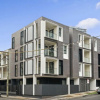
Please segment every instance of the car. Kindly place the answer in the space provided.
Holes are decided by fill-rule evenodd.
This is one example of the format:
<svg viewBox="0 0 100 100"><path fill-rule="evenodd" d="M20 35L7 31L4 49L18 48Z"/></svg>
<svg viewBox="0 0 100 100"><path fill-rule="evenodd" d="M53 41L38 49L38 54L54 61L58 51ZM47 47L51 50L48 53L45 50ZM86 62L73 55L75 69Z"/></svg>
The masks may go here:
<svg viewBox="0 0 100 100"><path fill-rule="evenodd" d="M96 91L99 95L100 93L100 86Z"/></svg>

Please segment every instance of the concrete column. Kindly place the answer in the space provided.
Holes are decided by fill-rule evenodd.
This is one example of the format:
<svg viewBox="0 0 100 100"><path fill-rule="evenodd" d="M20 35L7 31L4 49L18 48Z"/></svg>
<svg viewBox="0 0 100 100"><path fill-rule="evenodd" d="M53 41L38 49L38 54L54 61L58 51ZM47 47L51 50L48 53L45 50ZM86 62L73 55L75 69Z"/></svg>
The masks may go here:
<svg viewBox="0 0 100 100"><path fill-rule="evenodd" d="M68 94L70 94L70 77L69 77L65 80L68 82L66 82L68 86Z"/></svg>
<svg viewBox="0 0 100 100"><path fill-rule="evenodd" d="M35 75L33 75L33 95L35 95L35 86L37 83L37 77L36 79Z"/></svg>
<svg viewBox="0 0 100 100"><path fill-rule="evenodd" d="M46 22L45 21L41 21L41 77L44 72L45 74L45 64L47 63L45 63L44 50L44 43L45 45L44 39L46 31Z"/></svg>
<svg viewBox="0 0 100 100"><path fill-rule="evenodd" d="M24 85L26 85L26 79L23 75L23 96L24 94Z"/></svg>

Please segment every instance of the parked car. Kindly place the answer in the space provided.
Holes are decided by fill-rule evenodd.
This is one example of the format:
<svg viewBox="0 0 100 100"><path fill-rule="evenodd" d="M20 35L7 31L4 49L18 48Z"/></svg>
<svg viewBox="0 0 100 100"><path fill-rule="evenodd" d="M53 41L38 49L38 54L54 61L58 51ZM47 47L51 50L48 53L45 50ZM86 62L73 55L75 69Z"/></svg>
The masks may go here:
<svg viewBox="0 0 100 100"><path fill-rule="evenodd" d="M100 93L100 87L96 90L99 95Z"/></svg>

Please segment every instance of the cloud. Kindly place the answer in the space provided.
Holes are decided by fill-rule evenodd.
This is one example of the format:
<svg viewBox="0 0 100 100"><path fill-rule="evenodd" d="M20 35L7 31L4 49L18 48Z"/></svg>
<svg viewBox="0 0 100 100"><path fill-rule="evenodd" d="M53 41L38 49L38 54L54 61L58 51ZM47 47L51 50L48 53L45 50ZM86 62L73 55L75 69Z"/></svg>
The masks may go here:
<svg viewBox="0 0 100 100"><path fill-rule="evenodd" d="M100 3L99 1L96 5L96 9L100 9Z"/></svg>
<svg viewBox="0 0 100 100"><path fill-rule="evenodd" d="M98 19L94 18L87 18L87 19L80 21L76 26L76 27L85 28L83 29L88 29L93 28L100 24L100 21Z"/></svg>

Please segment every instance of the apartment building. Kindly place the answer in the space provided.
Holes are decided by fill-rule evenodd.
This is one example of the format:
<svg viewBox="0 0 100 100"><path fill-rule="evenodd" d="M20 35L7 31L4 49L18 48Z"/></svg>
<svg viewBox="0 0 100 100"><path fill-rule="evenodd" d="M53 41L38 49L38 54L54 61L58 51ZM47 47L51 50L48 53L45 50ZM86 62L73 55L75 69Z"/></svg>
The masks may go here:
<svg viewBox="0 0 100 100"><path fill-rule="evenodd" d="M8 51L10 50L5 50L7 51L1 51L0 56L0 90L3 91L1 90L6 90L6 84L7 80L8 68L8 64L9 58ZM1 85L2 85L2 86L1 87Z"/></svg>
<svg viewBox="0 0 100 100"><path fill-rule="evenodd" d="M87 34L85 29L76 28L67 26L46 18L44 17L40 17L40 18L36 20L30 24L24 27L18 31L12 34L12 48L9 52L9 83L9 91L14 92L15 92L19 95L57 95L74 93L87 91L92 90L94 90L99 86L100 82L100 70L99 66L100 66L99 62L100 54L100 46L99 48L100 39L93 37L92 37L88 34ZM1 84L2 82L0 81L0 85L6 85L6 81L7 77L8 76L3 75L3 71L8 71L3 68L2 64L3 64L2 58L4 54L2 53L0 56L0 65L1 63L0 69L1 79L2 81L4 76L5 76L5 84Z"/></svg>
<svg viewBox="0 0 100 100"><path fill-rule="evenodd" d="M93 68L93 72L92 70L93 74L93 79L91 81L91 86L90 84L91 90L96 90L99 86L100 88L100 39L96 37L92 37L92 56Z"/></svg>
<svg viewBox="0 0 100 100"><path fill-rule="evenodd" d="M12 60L11 67L12 73L10 74L12 85L21 85L22 87L22 91L21 91L23 95L52 95L65 94L69 92L68 89L70 89L70 77L69 58L69 27L56 22L46 18L42 17L27 26L18 31L12 35L12 52L16 53L12 55Z"/></svg>
<svg viewBox="0 0 100 100"><path fill-rule="evenodd" d="M91 36L87 34L86 35L86 30L78 28L70 28L70 44L71 42L70 47L70 51L71 51L70 55L70 59L71 75L71 84L77 84L79 87L79 92L88 91L90 90L90 81L92 77L92 64L91 49Z"/></svg>

